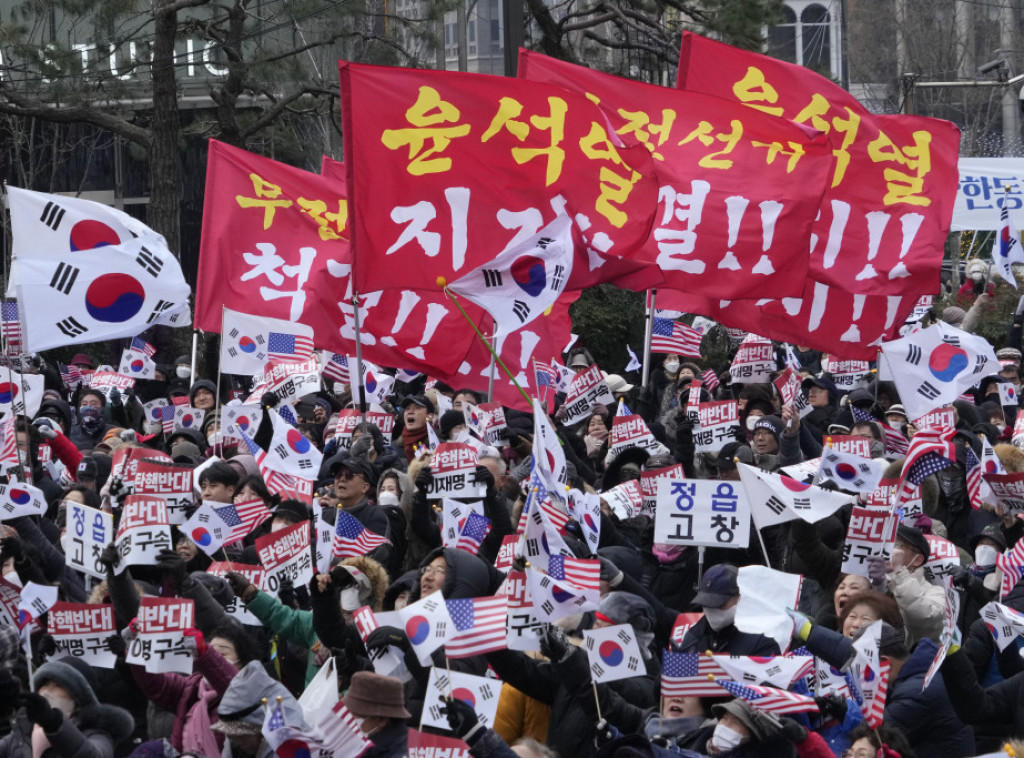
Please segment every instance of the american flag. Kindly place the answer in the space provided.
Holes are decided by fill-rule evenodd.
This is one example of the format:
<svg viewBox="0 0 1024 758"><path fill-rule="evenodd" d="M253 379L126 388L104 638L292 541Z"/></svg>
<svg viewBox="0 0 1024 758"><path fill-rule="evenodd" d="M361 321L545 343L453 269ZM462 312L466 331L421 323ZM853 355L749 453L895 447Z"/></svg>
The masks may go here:
<svg viewBox="0 0 1024 758"><path fill-rule="evenodd" d="M80 368L74 365L60 365L60 372L62 380L65 386L70 389L83 383L83 377Z"/></svg>
<svg viewBox="0 0 1024 758"><path fill-rule="evenodd" d="M651 353L670 353L682 356L700 358L701 333L689 326L664 318L654 317L652 325Z"/></svg>
<svg viewBox="0 0 1024 758"><path fill-rule="evenodd" d="M878 728L883 722L891 663L887 660L881 660L877 674L878 682L869 708L865 711L862 703L861 709L867 723L873 728Z"/></svg>
<svg viewBox="0 0 1024 758"><path fill-rule="evenodd" d="M918 486L928 476L956 463L956 449L952 441L956 429L949 427L930 427L916 432L910 443L903 469L903 478Z"/></svg>
<svg viewBox="0 0 1024 758"><path fill-rule="evenodd" d="M261 731L268 744L278 756L295 756L311 754L311 741L304 736L301 731L287 723L284 716L282 703L278 702L266 712Z"/></svg>
<svg viewBox="0 0 1024 758"><path fill-rule="evenodd" d="M539 506L554 528L558 531L563 531L567 526L569 519L567 513L556 506L550 497L546 496L539 500Z"/></svg>
<svg viewBox="0 0 1024 758"><path fill-rule="evenodd" d="M810 712L818 712L818 707L813 697L798 694L791 691L767 686L743 684L727 679L717 681L719 685L735 697L741 698L759 710L779 714Z"/></svg>
<svg viewBox="0 0 1024 758"><path fill-rule="evenodd" d="M137 336L132 339L129 349L135 351L144 353L148 357L152 358L156 351L154 347L140 337Z"/></svg>
<svg viewBox="0 0 1024 758"><path fill-rule="evenodd" d="M242 539L252 532L257 526L272 515L265 505L262 500L251 500L240 503L223 505L219 507L213 505L213 509L217 514L232 530L225 537L223 544L231 544Z"/></svg>
<svg viewBox="0 0 1024 758"><path fill-rule="evenodd" d="M18 307L16 301L3 301L0 305L0 330L7 346L7 352L13 355L21 352L22 341Z"/></svg>
<svg viewBox="0 0 1024 758"><path fill-rule="evenodd" d="M968 445L965 459L966 469L966 484L972 508L976 510L981 508L982 502L982 494L981 490L982 480L982 465L972 448Z"/></svg>
<svg viewBox="0 0 1024 758"><path fill-rule="evenodd" d="M533 364L537 388L546 388L555 386L556 382L556 378L553 370L550 364L534 359Z"/></svg>
<svg viewBox="0 0 1024 758"><path fill-rule="evenodd" d="M600 573L600 561L595 559L583 559L559 555L549 556L548 574L554 579L565 582L574 587L583 590L599 591Z"/></svg>
<svg viewBox="0 0 1024 758"><path fill-rule="evenodd" d="M1024 574L1024 539L1020 539L1014 546L997 557L997 566L1003 574L1002 583L1000 589L1000 599L1004 598L1014 587Z"/></svg>
<svg viewBox="0 0 1024 758"><path fill-rule="evenodd" d="M163 432L166 435L170 435L174 430L174 423L176 406L172 405L167 405L160 409Z"/></svg>
<svg viewBox="0 0 1024 758"><path fill-rule="evenodd" d="M313 340L309 337L288 333L268 332L267 353L268 360L285 361L299 361L307 359L312 355L313 347Z"/></svg>
<svg viewBox="0 0 1024 758"><path fill-rule="evenodd" d="M507 648L506 623L508 612L508 596L495 596L493 597L453 599L445 601L450 615L458 631L457 635L445 644L445 655L450 658L464 658Z"/></svg>
<svg viewBox="0 0 1024 758"><path fill-rule="evenodd" d="M713 369L709 369L702 373L702 382L709 393L713 393L715 389L719 386L719 380Z"/></svg>
<svg viewBox="0 0 1024 758"><path fill-rule="evenodd" d="M323 376L333 379L337 382L344 383L350 383L350 378L348 356L331 352L330 354L325 354L326 358L323 371Z"/></svg>
<svg viewBox="0 0 1024 758"><path fill-rule="evenodd" d="M12 466L19 466L18 453L16 445L16 438L13 415L9 415L6 419L0 423L0 469L5 470Z"/></svg>
<svg viewBox="0 0 1024 758"><path fill-rule="evenodd" d="M855 406L851 406L855 422L874 422L879 424L882 428L885 435L885 445L887 453L898 456L905 456L909 448L909 441L901 434L897 431L891 428L887 423L881 422L876 419L869 413Z"/></svg>
<svg viewBox="0 0 1024 758"><path fill-rule="evenodd" d="M365 737L360 726L340 699L330 712L325 713L316 725L320 734L319 747L321 755L348 756L359 758L374 744Z"/></svg>
<svg viewBox="0 0 1024 758"><path fill-rule="evenodd" d="M479 552L482 543L491 529L491 523L489 519L475 512L471 512L466 519L461 530L455 547L469 552L475 555Z"/></svg>
<svg viewBox="0 0 1024 758"><path fill-rule="evenodd" d="M723 692L719 682L729 676L710 656L690 653L665 652L663 658L661 685L661 697L703 696L722 697Z"/></svg>
<svg viewBox="0 0 1024 758"><path fill-rule="evenodd" d="M338 510L332 550L334 556L342 558L363 556L389 541L383 535L379 535L367 529L352 515L342 510Z"/></svg>

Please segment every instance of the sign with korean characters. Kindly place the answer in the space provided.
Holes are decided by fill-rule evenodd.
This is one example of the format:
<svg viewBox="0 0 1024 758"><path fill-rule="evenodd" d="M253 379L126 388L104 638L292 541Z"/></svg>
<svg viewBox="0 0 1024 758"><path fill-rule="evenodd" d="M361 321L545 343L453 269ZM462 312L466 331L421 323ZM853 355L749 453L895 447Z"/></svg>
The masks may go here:
<svg viewBox="0 0 1024 758"><path fill-rule="evenodd" d="M109 669L115 668L117 657L107 646L106 639L118 633L115 627L112 604L85 604L58 602L48 612L47 632L53 637L57 647L57 657L75 657L92 666Z"/></svg>
<svg viewBox="0 0 1024 758"><path fill-rule="evenodd" d="M135 378L119 374L115 372L96 372L92 374L90 382L90 387L99 391L109 400L111 390L116 388L123 396L126 389L134 387L135 382Z"/></svg>
<svg viewBox="0 0 1024 758"><path fill-rule="evenodd" d="M221 331L222 306L248 314L258 302L260 315L311 326L316 346L344 355L356 355L355 308L352 302L353 259L350 242L349 193L345 181L305 171L210 139L195 316L196 328L214 332ZM420 281L414 287L387 294L359 287L360 331L363 358L384 365L455 372L474 336L466 332L464 319L441 292L422 291Z"/></svg>
<svg viewBox="0 0 1024 758"><path fill-rule="evenodd" d="M826 355L823 362L822 370L830 374L835 385L842 391L849 391L856 387L858 381L870 371L870 365L868 361L852 360L842 360L832 355Z"/></svg>
<svg viewBox="0 0 1024 758"><path fill-rule="evenodd" d="M477 451L471 446L463 443L448 442L440 444L434 452L430 466L434 477L426 493L428 498L434 499L444 497L482 498L486 495L486 487L476 482L476 467L478 463Z"/></svg>
<svg viewBox="0 0 1024 758"><path fill-rule="evenodd" d="M738 413L738 406L736 400L726 400L702 403L697 406L697 412L699 419L699 425L692 431L696 453L717 453L726 444L736 440L736 433L739 428Z"/></svg>
<svg viewBox="0 0 1024 758"><path fill-rule="evenodd" d="M746 548L749 542L750 522L750 508L744 491L738 482L703 480L690 480L679 478L661 479L658 483L654 543L706 546L728 548Z"/></svg>
<svg viewBox="0 0 1024 758"><path fill-rule="evenodd" d="M269 362L263 379L268 391L274 394L282 401L293 404L302 396L319 391L320 387L319 375L320 370L318 361L314 356L307 360L299 362Z"/></svg>
<svg viewBox="0 0 1024 758"><path fill-rule="evenodd" d="M847 453L864 458L871 458L870 444L870 440L865 437L853 435L827 435L824 440L825 447L831 446L835 451L842 453Z"/></svg>
<svg viewBox="0 0 1024 758"><path fill-rule="evenodd" d="M748 334L741 344L730 366L729 373L732 381L742 383L755 383L768 382L776 367L774 348L771 341L755 334Z"/></svg>
<svg viewBox="0 0 1024 758"><path fill-rule="evenodd" d="M114 571L118 574L122 573L126 567L137 565L155 565L159 551L173 548L166 504L162 498L143 495L130 495L125 500L115 542L121 558Z"/></svg>
<svg viewBox="0 0 1024 758"><path fill-rule="evenodd" d="M142 459L137 464L134 480L134 494L163 498L166 503L169 523L180 526L186 520L188 508L192 506L195 500L193 490L193 468L179 466L169 462L147 459Z"/></svg>
<svg viewBox="0 0 1024 758"><path fill-rule="evenodd" d="M984 474L983 478L988 483L1001 506L1009 513L1024 513L1024 472L996 474Z"/></svg>
<svg viewBox="0 0 1024 758"><path fill-rule="evenodd" d="M633 447L650 451L652 455L661 449L660 443L654 438L648 426L641 416L635 414L626 416L616 416L612 419L611 442L609 450L610 455L614 458L625 449Z"/></svg>
<svg viewBox="0 0 1024 758"><path fill-rule="evenodd" d="M343 409L338 414L338 419L335 434L338 440L339 447L346 449L351 448L353 432L362 421L361 413L356 409ZM394 429L395 419L393 415L381 412L367 411L366 416L367 423L376 425L386 438L390 438Z"/></svg>
<svg viewBox="0 0 1024 758"><path fill-rule="evenodd" d="M657 212L658 188L649 151L637 143L628 147L606 128L607 119L590 99L557 86L487 75L363 65L339 62L349 199L361 210L353 217L352 242L361 251L372 251L365 264L356 266L355 285L360 292L400 288L417 288L440 277L449 282L489 261L550 224L563 208L577 221L591 265L573 267L569 290L639 271L647 276L628 285L662 280L656 266L629 259L647 240ZM372 112L363 105L374 102Z"/></svg>
<svg viewBox="0 0 1024 758"><path fill-rule="evenodd" d="M310 547L310 522L302 521L294 525L257 538L255 544L261 562L266 571L264 586L266 591L276 596L280 590L282 580L289 579L294 587L299 587L308 583L313 577L313 556Z"/></svg>
<svg viewBox="0 0 1024 758"><path fill-rule="evenodd" d="M685 474L681 463L674 465L641 472L641 476L639 481L642 498L640 514L653 519L657 503L659 482L668 479L683 479Z"/></svg>
<svg viewBox="0 0 1024 758"><path fill-rule="evenodd" d="M895 541L898 524L898 516L894 513L868 509L855 506L852 511L843 552L842 572L868 577L868 559L872 557L880 557L887 561L891 559L893 545Z"/></svg>
<svg viewBox="0 0 1024 758"><path fill-rule="evenodd" d="M99 579L106 579L106 569L98 560L101 553L114 538L113 519L111 514L71 501L66 501L66 528L61 540L67 566Z"/></svg>
<svg viewBox="0 0 1024 758"><path fill-rule="evenodd" d="M587 369L578 373L573 377L566 395L564 407L566 414L563 424L567 426L571 426L585 419L590 415L592 407L597 404L603 404L611 407L614 403L614 399L608 387L600 368L595 364Z"/></svg>
<svg viewBox="0 0 1024 758"><path fill-rule="evenodd" d="M951 576L955 567L961 566L961 559L959 551L955 544L949 540L932 534L926 534L925 536L930 548L929 558L922 567L926 577L932 584L945 584Z"/></svg>
<svg viewBox="0 0 1024 758"><path fill-rule="evenodd" d="M159 450L142 447L122 447L113 452L112 459L111 479L120 483L119 493L121 497L132 494L134 490L134 482L140 461L147 459L165 462L172 465L171 456Z"/></svg>
<svg viewBox="0 0 1024 758"><path fill-rule="evenodd" d="M190 599L142 597L137 618L137 634L129 643L126 658L127 663L142 666L149 673L163 673L174 672L191 675L193 662L193 650L186 644L184 633L187 629L194 627L194 602Z"/></svg>
<svg viewBox="0 0 1024 758"><path fill-rule="evenodd" d="M263 567L217 561L208 566L207 573L214 576L225 577L228 572L235 572L243 575L255 586L261 590L265 588L265 581L266 571ZM262 622L254 615L247 610L244 604L238 597L233 597L231 602L225 608L225 612L240 623L253 626L262 626Z"/></svg>

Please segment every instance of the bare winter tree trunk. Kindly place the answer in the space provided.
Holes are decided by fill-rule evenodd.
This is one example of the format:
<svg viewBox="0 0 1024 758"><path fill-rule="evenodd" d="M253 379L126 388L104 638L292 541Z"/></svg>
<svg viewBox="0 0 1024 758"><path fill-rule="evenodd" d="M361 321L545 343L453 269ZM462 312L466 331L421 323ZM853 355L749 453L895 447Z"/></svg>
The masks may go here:
<svg viewBox="0 0 1024 758"><path fill-rule="evenodd" d="M152 139L150 153L151 190L147 221L154 230L164 235L171 251L178 253L180 242L180 188L179 121L174 60L174 47L177 29L177 13L174 0L155 0L155 27L152 64L153 105L151 131Z"/></svg>

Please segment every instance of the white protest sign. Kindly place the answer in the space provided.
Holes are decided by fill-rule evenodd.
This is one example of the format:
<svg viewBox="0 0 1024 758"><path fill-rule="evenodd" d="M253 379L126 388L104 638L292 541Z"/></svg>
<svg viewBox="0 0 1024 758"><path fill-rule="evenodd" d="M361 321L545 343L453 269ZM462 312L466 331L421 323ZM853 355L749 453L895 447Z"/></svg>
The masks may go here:
<svg viewBox="0 0 1024 758"><path fill-rule="evenodd" d="M600 497L618 518L623 519L634 517L640 514L643 503L643 493L641 492L639 480L629 480L601 493Z"/></svg>
<svg viewBox="0 0 1024 758"><path fill-rule="evenodd" d="M163 498L166 503L169 523L176 525L183 524L186 519L187 509L194 504L193 481L193 469L162 461L142 458L137 465L134 480L134 494Z"/></svg>
<svg viewBox="0 0 1024 758"><path fill-rule="evenodd" d="M868 577L868 558L881 557L888 562L891 558L893 545L895 541L898 519L897 515L855 506L852 511L843 552L842 572Z"/></svg>
<svg viewBox="0 0 1024 758"><path fill-rule="evenodd" d="M114 538L113 522L112 515L72 501L67 501L66 528L61 540L67 566L99 579L106 579L106 568L99 561L99 556L105 548Z"/></svg>
<svg viewBox="0 0 1024 758"><path fill-rule="evenodd" d="M999 504L1004 508L1007 513L1024 513L1024 471L1015 473L995 474L984 474L983 478L989 485ZM1024 412L1018 416L1024 418Z"/></svg>
<svg viewBox="0 0 1024 758"><path fill-rule="evenodd" d="M613 419L609 452L613 458L628 448L636 448L648 450L652 455L662 451L663 447L653 436L648 426L641 416L635 415L617 416Z"/></svg>
<svg viewBox="0 0 1024 758"><path fill-rule="evenodd" d="M826 435L824 442L826 448L831 446L833 450L842 453L847 453L865 458L871 458L870 441L867 437L851 435Z"/></svg>
<svg viewBox="0 0 1024 758"><path fill-rule="evenodd" d="M115 542L121 558L114 571L118 574L122 573L126 567L137 565L155 565L159 551L173 549L166 505L162 498L140 495L130 495L125 500Z"/></svg>
<svg viewBox="0 0 1024 758"><path fill-rule="evenodd" d="M89 383L90 388L100 391L106 398L109 402L111 390L115 388L123 395L126 389L133 387L136 380L132 377L122 375L112 371L97 371L92 374Z"/></svg>
<svg viewBox="0 0 1024 758"><path fill-rule="evenodd" d="M950 646L955 642L959 644L960 640L960 631L957 626L957 620L959 616L960 604L960 592L953 588L951 582L945 586L945 598L943 626L939 639L939 647L927 672L923 682L922 689L927 688L932 682L948 652Z"/></svg>
<svg viewBox="0 0 1024 758"><path fill-rule="evenodd" d="M92 666L114 670L118 657L109 650L105 640L116 633L112 604L85 604L58 602L49 611L47 629L57 645L58 653L54 658L63 657L75 657Z"/></svg>
<svg viewBox="0 0 1024 758"><path fill-rule="evenodd" d="M485 444L495 447L508 446L508 441L505 437L505 433L508 428L503 406L499 403L483 403L478 406L479 410L483 411L486 415L483 421L481 438Z"/></svg>
<svg viewBox="0 0 1024 758"><path fill-rule="evenodd" d="M923 566L924 573L930 583L944 585L947 579L952 576L953 569L961 565L960 553L955 544L949 540L932 534L925 535L930 548L929 558Z"/></svg>
<svg viewBox="0 0 1024 758"><path fill-rule="evenodd" d="M272 362L267 364L268 369L264 375L263 380L267 386L266 391L275 394L280 400L293 404L301 397L319 391L320 387L319 374L319 364L314 356L302 362Z"/></svg>
<svg viewBox="0 0 1024 758"><path fill-rule="evenodd" d="M478 452L468 444L449 442L440 444L434 452L430 466L434 478L426 492L427 497L433 499L444 497L483 498L486 494L486 486L476 482L476 467L478 463Z"/></svg>
<svg viewBox="0 0 1024 758"><path fill-rule="evenodd" d="M261 562L266 570L265 583L266 591L276 596L280 590L282 580L290 580L293 586L297 588L307 584L313 577L312 553L310 549L310 523L304 520L296 524L257 538L255 544Z"/></svg>
<svg viewBox="0 0 1024 758"><path fill-rule="evenodd" d="M496 594L505 594L508 598L508 615L506 626L508 649L525 652L540 650L540 638L546 627L533 612L533 604L526 585L526 576L524 572L512 570L508 572L502 586Z"/></svg>
<svg viewBox="0 0 1024 758"><path fill-rule="evenodd" d="M751 333L744 338L729 369L729 373L733 382L744 383L755 383L768 382L776 367L774 349L771 341Z"/></svg>
<svg viewBox="0 0 1024 758"><path fill-rule="evenodd" d="M599 368L596 364L583 371L576 373L569 386L563 407L566 414L563 424L567 426L571 426L585 419L590 413L593 406L600 403L611 407L614 403L614 399Z"/></svg>
<svg viewBox="0 0 1024 758"><path fill-rule="evenodd" d="M843 391L849 391L856 387L858 381L870 371L869 361L855 360L841 360L831 355L824 355L822 365L822 370L829 373L835 386Z"/></svg>
<svg viewBox="0 0 1024 758"><path fill-rule="evenodd" d="M191 675L193 663L192 651L185 643L184 631L194 626L194 602L190 599L141 597L138 615L138 633L128 646L126 663L142 666L149 673L163 673L174 672Z"/></svg>
<svg viewBox="0 0 1024 758"><path fill-rule="evenodd" d="M741 631L760 634L775 640L783 653L787 650L793 633L793 622L786 610L796 608L799 600L802 579L800 575L775 570L762 566L752 565L739 568L737 583L740 594L735 620L736 627Z"/></svg>
<svg viewBox="0 0 1024 758"><path fill-rule="evenodd" d="M401 655L390 646L380 648L368 649L368 655L374 667L375 672L381 675L398 677L404 681L409 679L410 675ZM352 620L364 644L372 632L378 628L379 622L370 606L363 606L352 613Z"/></svg>
<svg viewBox="0 0 1024 758"><path fill-rule="evenodd" d="M699 419L699 426L692 431L696 453L716 453L727 443L736 441L736 432L739 427L737 402L732 400L698 404L697 411Z"/></svg>
<svg viewBox="0 0 1024 758"><path fill-rule="evenodd" d="M227 562L214 562L207 569L207 573L214 576L225 577L229 571L241 574L258 589L264 589L266 572L263 567ZM254 626L262 626L262 622L253 614L247 610L245 604L237 597L233 597L231 602L223 608L229 616L243 624Z"/></svg>
<svg viewBox="0 0 1024 758"><path fill-rule="evenodd" d="M749 502L738 482L676 479L665 479L658 482L654 542L663 544L700 545L728 548L746 548L749 542L750 520Z"/></svg>

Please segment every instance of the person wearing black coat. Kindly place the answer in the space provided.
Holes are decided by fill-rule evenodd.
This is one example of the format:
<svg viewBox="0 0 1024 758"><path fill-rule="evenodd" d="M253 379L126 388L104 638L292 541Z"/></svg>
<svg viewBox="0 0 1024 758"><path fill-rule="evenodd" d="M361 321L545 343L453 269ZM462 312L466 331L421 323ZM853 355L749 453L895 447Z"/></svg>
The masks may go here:
<svg viewBox="0 0 1024 758"><path fill-rule="evenodd" d="M970 661L963 650L951 651L942 664L941 672L946 684L950 701L958 717L968 724L995 729L1008 736L1024 736L1024 673L1017 674L990 687L984 688L980 685Z"/></svg>

